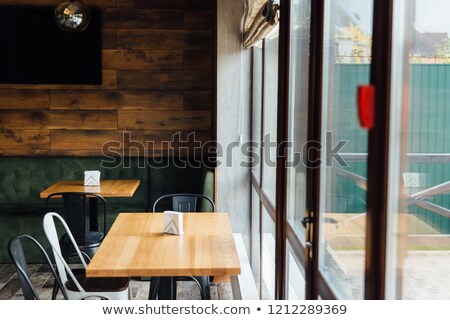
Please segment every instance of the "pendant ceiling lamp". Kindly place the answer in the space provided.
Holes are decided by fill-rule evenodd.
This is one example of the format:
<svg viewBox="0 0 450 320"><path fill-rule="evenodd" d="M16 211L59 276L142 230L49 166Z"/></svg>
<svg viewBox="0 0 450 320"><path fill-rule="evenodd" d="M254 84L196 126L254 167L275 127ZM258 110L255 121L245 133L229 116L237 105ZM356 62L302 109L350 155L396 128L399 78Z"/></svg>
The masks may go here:
<svg viewBox="0 0 450 320"><path fill-rule="evenodd" d="M89 9L86 4L79 0L65 0L56 7L55 12L55 20L60 29L64 30L62 31L77 32L82 31L86 29L90 21L90 14Z"/></svg>

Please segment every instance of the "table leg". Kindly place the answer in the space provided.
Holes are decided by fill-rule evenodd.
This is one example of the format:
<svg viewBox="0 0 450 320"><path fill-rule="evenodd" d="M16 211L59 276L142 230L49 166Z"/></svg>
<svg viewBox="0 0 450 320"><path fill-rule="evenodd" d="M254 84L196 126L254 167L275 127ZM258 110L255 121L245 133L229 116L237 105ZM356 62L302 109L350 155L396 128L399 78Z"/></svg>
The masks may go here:
<svg viewBox="0 0 450 320"><path fill-rule="evenodd" d="M90 197L89 200L89 216L90 230L93 231L98 231L98 199L95 197Z"/></svg>
<svg viewBox="0 0 450 320"><path fill-rule="evenodd" d="M158 300L176 300L176 297L177 287L175 279L172 277L160 277L160 283L158 295Z"/></svg>

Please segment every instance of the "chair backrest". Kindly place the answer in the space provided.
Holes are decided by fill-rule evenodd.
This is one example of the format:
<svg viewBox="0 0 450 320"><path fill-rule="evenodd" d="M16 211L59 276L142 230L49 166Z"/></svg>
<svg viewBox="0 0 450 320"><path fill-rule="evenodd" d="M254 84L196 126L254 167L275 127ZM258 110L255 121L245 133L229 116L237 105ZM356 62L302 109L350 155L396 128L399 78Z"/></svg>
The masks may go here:
<svg viewBox="0 0 450 320"><path fill-rule="evenodd" d="M62 217L58 214L54 212L49 212L44 216L43 223L44 231L49 242L52 248L58 272L62 283L66 283L69 277L73 280L79 291L84 293L85 292L79 283L65 260L62 255L57 231L54 219L55 218L60 222L68 236L79 258L85 269L87 268L87 264L72 234L67 224Z"/></svg>
<svg viewBox="0 0 450 320"><path fill-rule="evenodd" d="M153 212L156 212L158 205L165 203L166 207L164 210L170 209L171 210L183 212L199 212L202 207L198 202L198 200L205 201L211 206L211 211L214 212L215 210L215 206L213 200L206 196L198 194L182 193L172 194L162 196L156 200L153 206ZM171 200L171 208L167 207L168 205L164 200ZM162 209L159 211L163 211Z"/></svg>
<svg viewBox="0 0 450 320"><path fill-rule="evenodd" d="M46 202L47 212L53 211L49 204L52 198L60 197L63 199L65 220L71 231L77 243L83 246L85 242L86 222L86 198L88 197L95 198L102 203L103 211L103 233L106 234L106 220L107 204L105 199L101 196L96 194L79 192L62 192L60 193L53 193L47 197ZM90 220L89 231L97 231L98 221L98 215L93 217L90 216Z"/></svg>
<svg viewBox="0 0 450 320"><path fill-rule="evenodd" d="M46 252L40 243L32 237L28 235L19 235L9 240L8 247L8 252L10 256L16 267L17 272L19 281L22 289L25 300L40 300L39 296L35 290L31 281L26 259L23 248L22 241L26 240L34 245L41 253L44 257L46 262L49 267L54 278L60 288L63 295L66 300L68 299L66 292Z"/></svg>

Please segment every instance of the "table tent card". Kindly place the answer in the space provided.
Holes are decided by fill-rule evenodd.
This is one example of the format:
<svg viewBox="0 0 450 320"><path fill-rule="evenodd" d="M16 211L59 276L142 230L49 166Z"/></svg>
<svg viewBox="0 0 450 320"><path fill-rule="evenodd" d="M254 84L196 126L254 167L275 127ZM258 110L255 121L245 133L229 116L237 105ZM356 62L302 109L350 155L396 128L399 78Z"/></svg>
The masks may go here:
<svg viewBox="0 0 450 320"><path fill-rule="evenodd" d="M182 235L184 234L183 229L183 214L182 212L170 211L164 211L164 233L175 235Z"/></svg>
<svg viewBox="0 0 450 320"><path fill-rule="evenodd" d="M99 186L100 184L100 171L85 171L84 174L84 185L87 186Z"/></svg>

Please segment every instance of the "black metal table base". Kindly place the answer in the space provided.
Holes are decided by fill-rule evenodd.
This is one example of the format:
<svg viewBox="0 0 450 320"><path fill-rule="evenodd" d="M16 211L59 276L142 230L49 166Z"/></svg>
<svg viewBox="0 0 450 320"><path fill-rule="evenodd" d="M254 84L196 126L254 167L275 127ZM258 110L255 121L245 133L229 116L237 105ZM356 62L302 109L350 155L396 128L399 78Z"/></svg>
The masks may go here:
<svg viewBox="0 0 450 320"><path fill-rule="evenodd" d="M174 277L160 277L160 280L158 294L158 299L161 300L175 300L177 299L176 295L177 291L177 283Z"/></svg>

